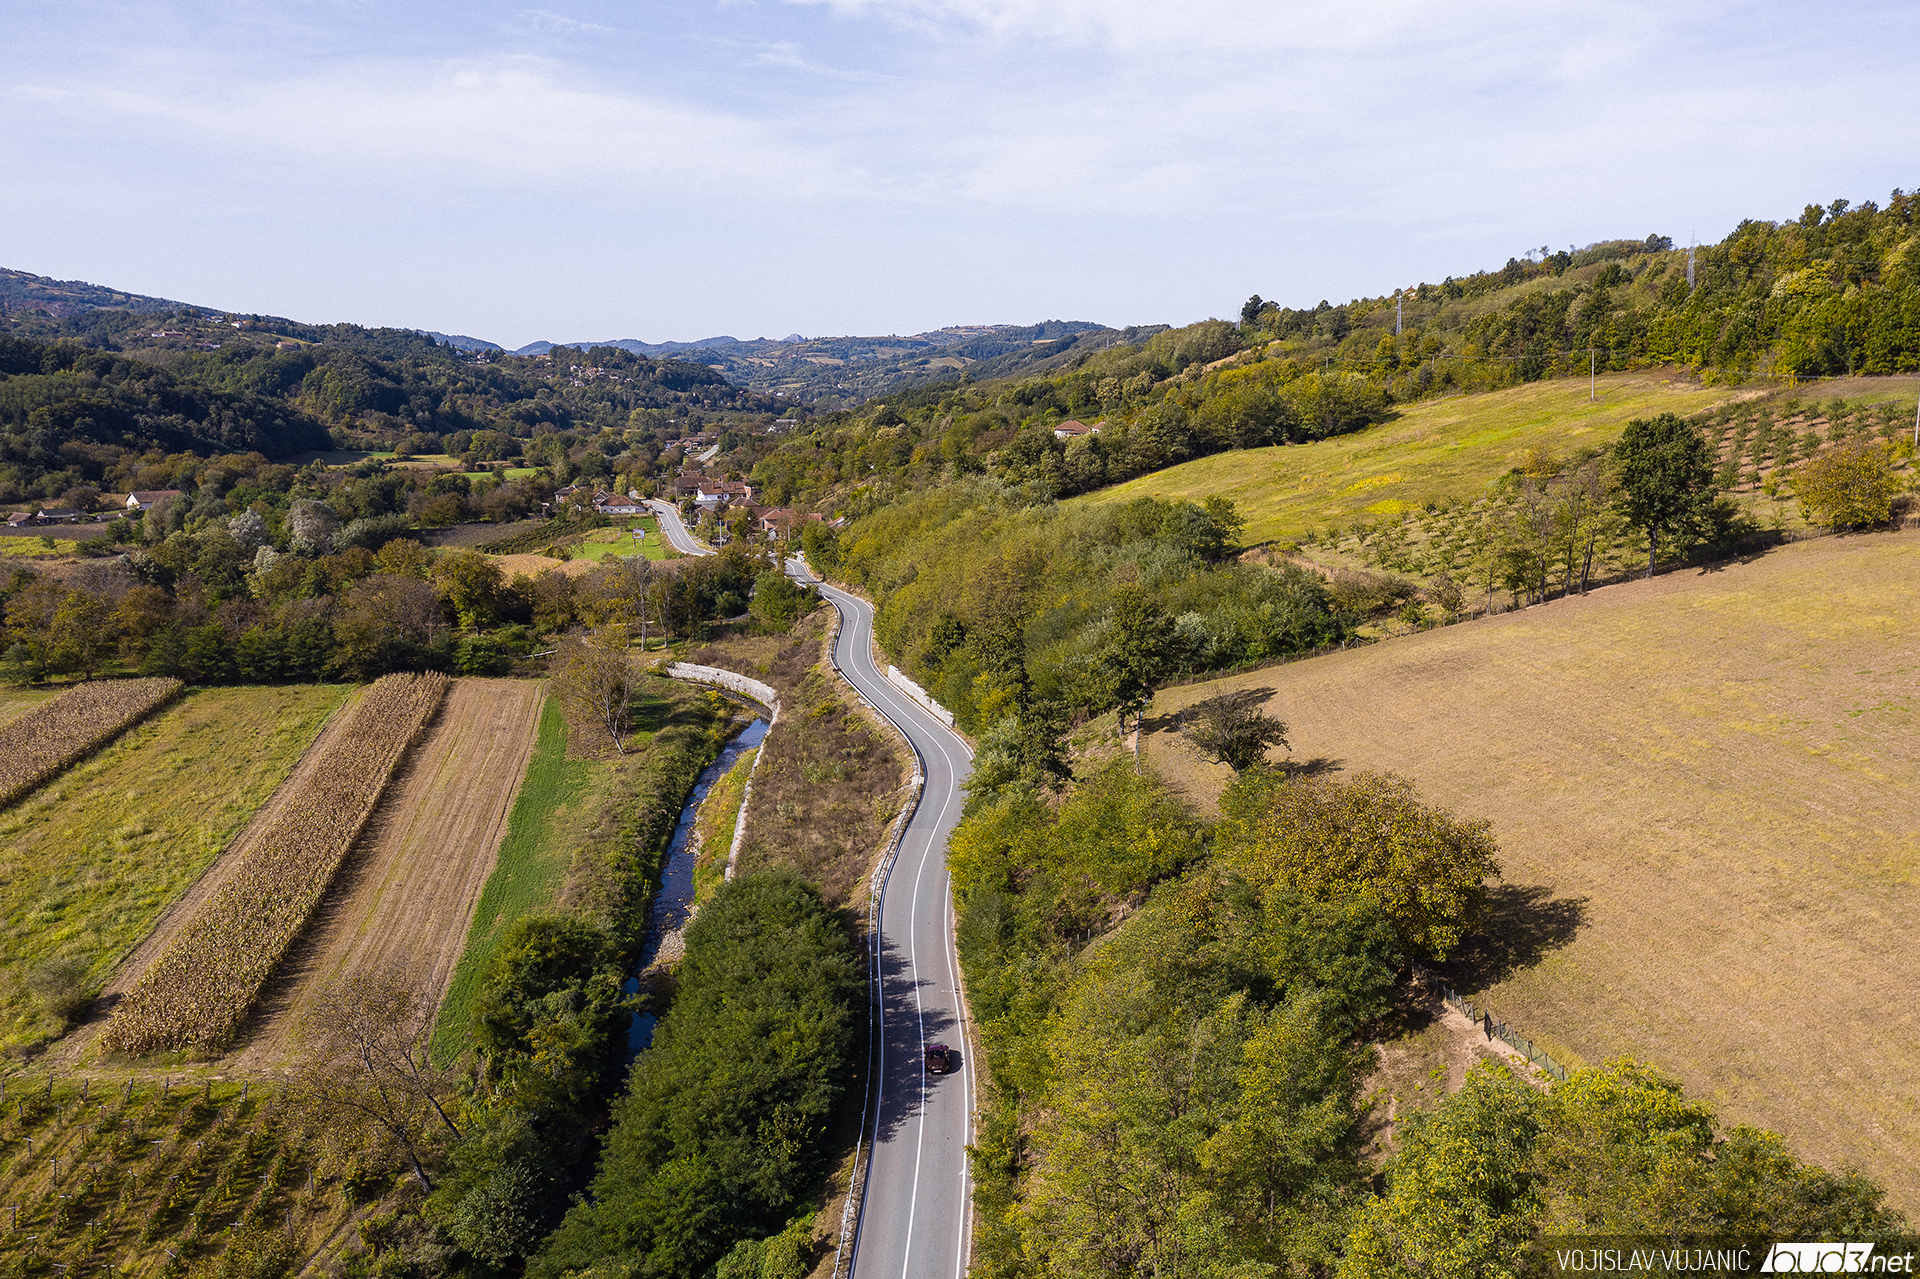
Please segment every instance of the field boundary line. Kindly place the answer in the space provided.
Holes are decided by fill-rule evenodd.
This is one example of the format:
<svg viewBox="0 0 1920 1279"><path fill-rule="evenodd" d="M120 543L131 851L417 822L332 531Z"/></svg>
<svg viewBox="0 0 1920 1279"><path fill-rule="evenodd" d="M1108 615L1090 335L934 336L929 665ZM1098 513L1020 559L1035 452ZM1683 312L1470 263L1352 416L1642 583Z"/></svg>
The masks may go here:
<svg viewBox="0 0 1920 1279"><path fill-rule="evenodd" d="M1475 1006L1474 1002L1455 991L1448 982L1437 974L1416 966L1415 971L1429 985L1436 987L1443 1002L1477 1024L1489 1042L1499 1040L1557 1082L1566 1082L1570 1073L1568 1069L1484 1005Z"/></svg>

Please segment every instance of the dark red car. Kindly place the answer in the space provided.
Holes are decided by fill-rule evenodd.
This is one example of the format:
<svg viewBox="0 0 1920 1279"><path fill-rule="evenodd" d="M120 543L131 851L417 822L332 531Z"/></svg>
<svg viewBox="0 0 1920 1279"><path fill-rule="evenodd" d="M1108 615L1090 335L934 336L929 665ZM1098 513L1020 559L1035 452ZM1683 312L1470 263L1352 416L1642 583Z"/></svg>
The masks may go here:
<svg viewBox="0 0 1920 1279"><path fill-rule="evenodd" d="M950 1051L945 1044L935 1043L927 1047L925 1057L927 1073L947 1074L952 1068L952 1059Z"/></svg>

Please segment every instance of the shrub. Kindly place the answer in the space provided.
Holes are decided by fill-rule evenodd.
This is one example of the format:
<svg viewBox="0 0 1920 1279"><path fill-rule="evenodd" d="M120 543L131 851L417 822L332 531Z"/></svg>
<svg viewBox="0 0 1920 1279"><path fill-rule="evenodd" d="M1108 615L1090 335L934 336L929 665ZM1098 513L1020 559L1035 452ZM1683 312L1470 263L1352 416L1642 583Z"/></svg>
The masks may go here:
<svg viewBox="0 0 1920 1279"><path fill-rule="evenodd" d="M1800 466L1794 473L1795 487L1807 520L1835 529L1864 527L1887 523L1898 484L1892 468L1892 450L1881 441L1862 439L1841 446Z"/></svg>
<svg viewBox="0 0 1920 1279"><path fill-rule="evenodd" d="M1362 773L1343 783L1319 778L1287 780L1264 768L1238 776L1222 798L1222 863L1267 894L1291 890L1322 901L1358 895L1377 901L1408 949L1443 960L1477 919L1484 901L1483 880L1498 875L1497 850L1487 822L1466 822L1419 801L1409 780L1385 774Z"/></svg>
<svg viewBox="0 0 1920 1279"><path fill-rule="evenodd" d="M1357 570L1337 572L1326 588L1328 599L1337 612L1353 617L1368 617L1385 611L1413 597L1416 588L1410 581L1390 575Z"/></svg>

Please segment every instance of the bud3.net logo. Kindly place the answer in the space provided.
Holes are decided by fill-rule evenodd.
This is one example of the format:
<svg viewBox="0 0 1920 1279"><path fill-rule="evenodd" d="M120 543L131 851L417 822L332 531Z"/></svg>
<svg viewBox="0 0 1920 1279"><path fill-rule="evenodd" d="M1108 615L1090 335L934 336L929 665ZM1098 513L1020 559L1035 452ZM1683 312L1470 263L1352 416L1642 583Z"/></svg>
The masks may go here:
<svg viewBox="0 0 1920 1279"><path fill-rule="evenodd" d="M1761 1273L1809 1274L1814 1273L1913 1273L1913 1254L1888 1254L1873 1258L1873 1243L1815 1242L1781 1242L1775 1244L1761 1264Z"/></svg>

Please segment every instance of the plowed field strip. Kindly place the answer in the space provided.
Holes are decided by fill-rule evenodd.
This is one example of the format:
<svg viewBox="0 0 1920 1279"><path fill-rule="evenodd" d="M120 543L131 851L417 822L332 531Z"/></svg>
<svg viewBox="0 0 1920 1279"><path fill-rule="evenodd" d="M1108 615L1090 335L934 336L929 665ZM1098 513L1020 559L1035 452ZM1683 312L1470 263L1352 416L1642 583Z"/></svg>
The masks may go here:
<svg viewBox="0 0 1920 1279"><path fill-rule="evenodd" d="M252 1027L230 1064L239 1069L270 1069L285 1063L297 1044L306 1015L324 989L352 974L393 970L410 974L439 1000L458 961L475 903L491 870L533 748L544 686L527 680L461 679L455 682L434 726L395 778L309 928L265 993Z"/></svg>

